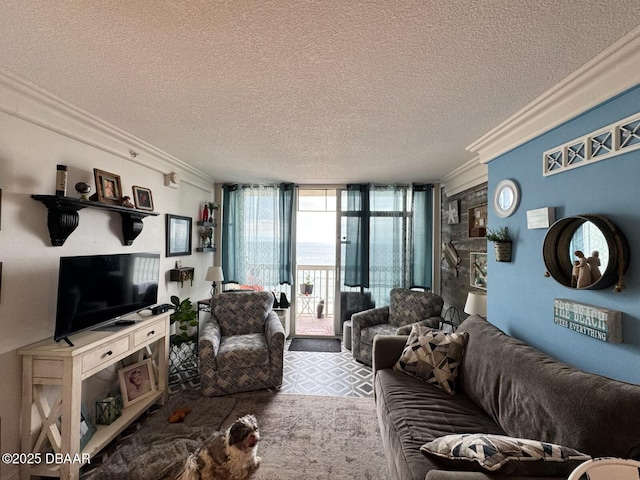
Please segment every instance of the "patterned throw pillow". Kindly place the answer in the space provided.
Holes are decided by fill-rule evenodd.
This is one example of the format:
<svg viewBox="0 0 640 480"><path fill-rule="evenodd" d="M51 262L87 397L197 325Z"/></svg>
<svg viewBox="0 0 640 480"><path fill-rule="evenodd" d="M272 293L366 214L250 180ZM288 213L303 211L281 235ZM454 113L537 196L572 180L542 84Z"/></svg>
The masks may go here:
<svg viewBox="0 0 640 480"><path fill-rule="evenodd" d="M395 364L394 369L423 379L450 394L455 394L455 383L465 344L469 333L448 333L427 327L414 325L399 360Z"/></svg>
<svg viewBox="0 0 640 480"><path fill-rule="evenodd" d="M570 448L540 441L516 438L498 435L480 434L459 434L439 437L421 447L421 452L426 455L431 455L448 460L460 460L470 462L476 462L486 471L496 471L510 462L569 462L563 469L570 472L580 463L592 457ZM550 475L557 474L562 474L557 467L554 472L543 472ZM528 474L535 474L529 469Z"/></svg>

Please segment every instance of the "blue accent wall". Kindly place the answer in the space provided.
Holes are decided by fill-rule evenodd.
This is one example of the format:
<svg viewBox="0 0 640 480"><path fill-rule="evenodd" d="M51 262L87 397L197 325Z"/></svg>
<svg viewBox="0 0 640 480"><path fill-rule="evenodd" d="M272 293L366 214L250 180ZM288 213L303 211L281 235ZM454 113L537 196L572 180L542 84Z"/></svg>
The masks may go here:
<svg viewBox="0 0 640 480"><path fill-rule="evenodd" d="M488 320L503 330L560 360L581 369L640 385L640 149L548 177L542 175L542 160L543 152L615 122L640 112L640 85L521 146L489 162L489 228L507 225L514 241L512 263L495 263L493 244L489 243ZM555 207L556 219L587 213L607 216L625 235L631 248L631 261L625 279L628 288L621 293L615 293L612 288L585 291L568 288L543 275L546 270L542 255L542 245L547 229L527 229L526 211L543 207ZM553 302L555 298L565 298L623 312L623 344L606 343L553 324ZM513 215L504 219L497 217L491 206L495 186L503 179L514 179L521 187L521 203Z"/></svg>

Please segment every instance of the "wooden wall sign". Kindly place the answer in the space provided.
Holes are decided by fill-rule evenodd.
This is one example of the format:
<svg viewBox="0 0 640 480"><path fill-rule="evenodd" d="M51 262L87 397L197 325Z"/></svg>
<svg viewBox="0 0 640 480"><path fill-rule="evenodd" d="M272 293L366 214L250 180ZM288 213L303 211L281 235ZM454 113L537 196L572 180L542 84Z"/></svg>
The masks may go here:
<svg viewBox="0 0 640 480"><path fill-rule="evenodd" d="M622 343L622 312L603 308L591 305L579 303L568 299L554 299L554 323L577 332L608 343Z"/></svg>

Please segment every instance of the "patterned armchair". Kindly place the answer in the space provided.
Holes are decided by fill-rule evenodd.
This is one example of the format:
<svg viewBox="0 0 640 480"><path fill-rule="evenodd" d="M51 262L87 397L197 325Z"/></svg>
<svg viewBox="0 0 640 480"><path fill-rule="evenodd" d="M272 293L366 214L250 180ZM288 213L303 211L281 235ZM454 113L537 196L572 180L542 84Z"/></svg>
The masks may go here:
<svg viewBox="0 0 640 480"><path fill-rule="evenodd" d="M200 335L199 346L201 369L201 390L205 396L219 396L239 392L281 386L283 375L284 329L276 313L272 309L274 295L269 292L248 292L244 293L226 293L215 295L211 302L211 317L205 324Z"/></svg>
<svg viewBox="0 0 640 480"><path fill-rule="evenodd" d="M438 328L442 320L441 315L444 302L440 296L427 292L415 291L404 288L393 288L390 293L390 305L372 309L352 315L352 353L355 359L371 367L372 361L372 352L373 340L376 334L391 335L402 335L409 334L413 325L418 324Z"/></svg>

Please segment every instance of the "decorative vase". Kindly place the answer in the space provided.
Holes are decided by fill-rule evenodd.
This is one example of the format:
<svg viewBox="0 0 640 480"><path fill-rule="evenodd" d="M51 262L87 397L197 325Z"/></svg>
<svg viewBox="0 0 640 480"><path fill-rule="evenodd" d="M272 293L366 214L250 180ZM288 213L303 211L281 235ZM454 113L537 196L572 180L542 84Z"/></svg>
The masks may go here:
<svg viewBox="0 0 640 480"><path fill-rule="evenodd" d="M494 246L495 250L495 256L496 262L511 262L512 250L512 242L495 242Z"/></svg>

